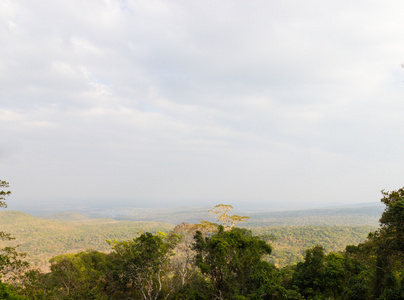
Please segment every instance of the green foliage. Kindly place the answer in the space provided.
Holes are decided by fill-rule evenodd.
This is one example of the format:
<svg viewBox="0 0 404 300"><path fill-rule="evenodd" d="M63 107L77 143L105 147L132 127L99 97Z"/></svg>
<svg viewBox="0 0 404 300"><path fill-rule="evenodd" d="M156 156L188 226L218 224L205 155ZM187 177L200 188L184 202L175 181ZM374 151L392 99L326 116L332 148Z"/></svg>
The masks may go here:
<svg viewBox="0 0 404 300"><path fill-rule="evenodd" d="M145 232L170 231L174 226L170 224L153 222L118 221L111 219L91 219L72 221L63 221L45 220L34 217L25 213L13 211L4 211L0 213L0 227L9 232L15 237L18 243L11 241L7 243L0 241L0 247L10 245L14 247L20 244L19 250L27 253L27 260L32 266L40 268L45 271L49 270L49 260L56 255L81 251L88 249L92 249L105 252L110 251L110 247L105 240L126 240L134 237L140 231Z"/></svg>
<svg viewBox="0 0 404 300"><path fill-rule="evenodd" d="M236 295L242 295L246 296L251 293L257 287L253 278L253 274L259 270L261 264L268 264L262 260L263 256L270 254L272 250L269 244L257 237L252 235L251 231L246 229L235 228L230 231L225 231L223 226L220 226L217 234L204 238L199 230L195 237L195 250L197 251L196 262L202 273L209 277L212 284L214 296L227 298L228 300Z"/></svg>
<svg viewBox="0 0 404 300"><path fill-rule="evenodd" d="M365 240L369 232L376 228L369 226L361 226L357 227L347 226L286 226L284 227L260 227L252 228L253 233L260 236L267 235L271 241L271 245L273 248L273 254L267 258L268 262L272 263L279 267L285 267L289 265L296 264L304 259L305 250L313 247L317 245L322 245L328 253L330 251L336 252L344 250L347 244L357 244Z"/></svg>
<svg viewBox="0 0 404 300"><path fill-rule="evenodd" d="M121 292L122 296L128 296L145 299L156 299L163 293L169 294L172 290L167 282L167 289L163 291L163 282L166 278L165 276L169 271L169 258L173 253L173 249L178 241L178 238L174 235L168 235L160 233L152 234L147 232L130 241L116 242L112 243L113 252L112 255L115 266L113 278L116 285L115 288Z"/></svg>
<svg viewBox="0 0 404 300"><path fill-rule="evenodd" d="M332 261L328 260L328 264L332 262L331 266L332 272L327 274L334 274L330 279L320 266L312 268L318 270L313 278L317 275L316 279L310 282L320 282L318 278L323 278L327 280L317 286L317 289L305 290L307 297L317 295L345 299L404 299L404 227L403 223L404 217L404 189L398 189L400 190L389 192L382 191L383 197L381 201L386 205L385 209L380 220L381 227L374 232L370 233L367 240L356 246L351 245L346 247L341 264L341 258L334 257ZM295 282L298 282L301 289L304 288L300 280L306 276L310 276L311 273L304 269L303 264L298 264L294 277ZM326 266L329 254L324 260L323 265ZM340 288L330 288L330 285L335 287L340 286Z"/></svg>
<svg viewBox="0 0 404 300"><path fill-rule="evenodd" d="M206 291L211 291L212 287L209 281L207 281L205 277L200 273L194 272L185 285L180 286L170 295L169 299L194 300L206 300L211 299Z"/></svg>
<svg viewBox="0 0 404 300"><path fill-rule="evenodd" d="M42 273L37 270L32 270L27 273L23 285L22 293L31 299L83 299L96 300L109 299L107 292L109 284L108 275L113 266L107 254L94 251L87 251L74 254L59 255L51 259L51 272L47 273Z"/></svg>
<svg viewBox="0 0 404 300"><path fill-rule="evenodd" d="M27 300L29 299L25 297L20 295L14 288L13 286L0 282L0 299L7 300Z"/></svg>
<svg viewBox="0 0 404 300"><path fill-rule="evenodd" d="M252 278L256 285L255 289L251 294L246 297L249 299L269 299L276 300L274 299L284 300L282 299L298 300L303 299L300 293L293 287L289 288L285 283L285 278L287 281L287 277L286 273L281 270L277 269L274 265L267 263L260 263L258 270L254 273Z"/></svg>
<svg viewBox="0 0 404 300"><path fill-rule="evenodd" d="M23 261L25 254L17 251L18 245L14 246L9 245L10 241L16 239L12 237L10 233L5 233L4 231L0 231L0 242L3 241L3 248L0 248L0 280L7 280L11 281L15 280L22 271L28 266L27 262ZM5 201L5 197L9 196L12 193L9 191L0 190L0 207L8 207ZM9 183L5 181L0 180L0 188L9 187Z"/></svg>
<svg viewBox="0 0 404 300"><path fill-rule="evenodd" d="M66 254L57 256L51 259L51 271L50 276L55 288L55 294L64 299L100 299L107 298L105 295L103 298L103 291L107 284L107 273L112 266L106 254L95 251L87 251L74 254Z"/></svg>
<svg viewBox="0 0 404 300"><path fill-rule="evenodd" d="M404 187L395 191L388 192L382 191L383 198L381 200L386 206L381 218L380 219L381 228L369 236L369 240L361 247L368 255L373 257L375 266L374 270L373 291L373 295L382 299L396 299L404 295L402 288L404 284L403 276L404 270L404 227L403 223L404 217Z"/></svg>
<svg viewBox="0 0 404 300"><path fill-rule="evenodd" d="M344 259L341 254L331 253L325 256L324 248L320 246L316 246L307 250L304 262L298 263L296 267L292 281L294 285L298 286L303 296L304 296L308 299L313 299L322 296L328 297L335 299L341 295L345 276Z"/></svg>
<svg viewBox="0 0 404 300"><path fill-rule="evenodd" d="M16 247L5 247L0 250L0 280L4 279L13 281L28 267L28 263L22 259L26 257L25 253L21 253L16 250Z"/></svg>
<svg viewBox="0 0 404 300"><path fill-rule="evenodd" d="M0 284L0 292L10 299L58 300L67 299L223 299L348 299L353 300L376 299L404 299L404 226L402 222L404 215L404 189L388 193L382 192L386 208L380 220L381 228L369 235L367 240L357 245L344 246L348 243L357 244L371 227L323 226L285 227L281 228L265 227L256 228L252 231L244 228L233 227L228 212L229 206L220 206L219 219L226 227L208 222L215 230L210 229L202 224L180 224L170 233L159 232L156 227L151 227L155 231L135 235L133 229L131 239L120 241L118 235L110 235L112 250L109 254L91 250L54 256L51 260L50 272L44 273L33 269L15 286ZM43 236L52 242L48 235L60 231L61 240L69 232L74 232L77 245L85 235L96 235L116 224L119 229L123 223L112 220L89 220L75 214L62 215L68 219L73 218L77 221L63 222L44 220L14 212L0 219L0 225L4 228L12 217L26 227L18 232L23 236L27 234L33 236L36 231L41 235L41 227L51 226L52 230ZM302 261L278 270L279 265L292 261L294 253L300 253ZM5 265L10 266L11 260L3 260ZM9 239L10 235L2 233L3 239ZM11 251L5 257L12 259ZM70 241L66 238L63 245ZM341 252L326 252L330 250ZM304 254L300 251L307 249Z"/></svg>
<svg viewBox="0 0 404 300"><path fill-rule="evenodd" d="M396 191L388 192L382 191L383 197L381 201L386 205L385 211L384 211L380 220L381 228L379 234L380 240L385 239L389 240L388 243L384 243L384 248L388 248L391 250L404 251L404 187Z"/></svg>
<svg viewBox="0 0 404 300"><path fill-rule="evenodd" d="M109 251L109 246L104 240L126 240L132 238L137 231L157 233L158 229L168 233L174 226L170 224L151 222L117 221L110 219L85 219L72 222L62 222L51 220L43 220L21 212L9 211L0 212L0 227L15 236L20 244L19 250L27 253L27 260L33 266L48 270L50 258L59 254L93 249L99 251ZM282 267L302 261L304 257L304 251L318 244L323 245L327 251L342 251L347 244L357 244L364 241L369 233L375 227L365 226L356 227L346 226L289 226L287 227L261 227L251 228L254 234L262 236L273 236L271 243L273 250L272 255L267 258L269 262L274 263L277 267ZM7 245L17 246L17 242L10 241ZM7 244L0 242L0 247ZM217 224L214 229L217 230Z"/></svg>

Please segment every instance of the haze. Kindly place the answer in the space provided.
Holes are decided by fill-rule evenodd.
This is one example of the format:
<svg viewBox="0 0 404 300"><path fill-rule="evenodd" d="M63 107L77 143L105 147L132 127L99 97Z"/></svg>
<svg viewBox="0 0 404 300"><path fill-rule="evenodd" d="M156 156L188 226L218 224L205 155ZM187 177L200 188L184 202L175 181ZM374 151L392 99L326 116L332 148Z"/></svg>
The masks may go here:
<svg viewBox="0 0 404 300"><path fill-rule="evenodd" d="M229 203L236 207L295 208L380 201L380 190L398 189L403 185L404 143L404 73L400 65L404 60L404 1L156 1L1 0L0 6L0 178L9 181L13 195L8 199L9 209L88 206L210 206L220 203Z"/></svg>

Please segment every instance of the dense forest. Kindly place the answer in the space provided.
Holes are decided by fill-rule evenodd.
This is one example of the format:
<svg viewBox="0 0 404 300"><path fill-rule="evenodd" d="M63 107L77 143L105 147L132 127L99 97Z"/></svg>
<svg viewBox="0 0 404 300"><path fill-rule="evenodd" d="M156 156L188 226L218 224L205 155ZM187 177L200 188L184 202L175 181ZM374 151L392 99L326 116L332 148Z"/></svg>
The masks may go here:
<svg viewBox="0 0 404 300"><path fill-rule="evenodd" d="M138 236L143 232L157 233L159 231L168 233L174 228L173 224L148 221L149 222L135 221L118 221L111 219L91 219L76 213L63 213L51 215L45 220L18 211L1 211L0 216L0 228L14 237L15 241L0 241L0 248L8 245L15 246L19 245L18 250L27 253L26 260L33 266L45 271L49 270L50 265L49 260L54 256L65 253L72 253L89 249L105 252L111 251L111 247L105 240L128 240ZM326 251L341 251L349 244L355 244L364 241L370 231L377 228L369 226L312 226L254 227L250 228L255 235L268 235L272 238L267 240L273 248L272 254L265 259L280 268L303 260L305 250L316 245L323 245Z"/></svg>
<svg viewBox="0 0 404 300"><path fill-rule="evenodd" d="M380 227L370 233L365 241L347 246L340 251L324 248L324 242L338 235L359 234L373 228L325 227L263 227L251 229L237 226L247 218L229 214L231 205L218 205L211 211L217 215L217 222L203 221L196 224L182 223L172 228L166 227L165 232L156 230L161 224L147 225L129 239L118 236L108 241L108 251L86 250L53 256L50 260L50 270L44 272L27 263L24 254L20 252L8 231L0 232L0 239L4 241L0 253L0 299L404 299L403 261L404 239L404 189L383 193L384 211L380 220ZM308 246L300 262L291 262L286 259L281 262L271 261L271 256L286 246L288 239L291 244ZM76 215L76 221L66 221L62 227L72 227L74 232L79 233L82 226L93 226L94 232L109 222L119 222L112 220L86 220ZM9 218L20 218L20 222L31 222L31 231L26 233L25 238L41 230L34 217L14 212ZM7 182L1 180L0 206L6 207L5 199L9 194ZM51 221L55 232L60 231L61 221L39 220L46 228ZM314 237L313 244L306 244L301 236L308 233ZM76 241L81 242L79 234Z"/></svg>
<svg viewBox="0 0 404 300"><path fill-rule="evenodd" d="M21 245L18 249L23 252L28 253L26 259L30 264L43 270L49 270L49 260L54 256L64 253L71 253L91 249L104 252L112 251L106 240L127 240L137 236L139 232L147 232L156 233L157 231L168 232L174 228L174 225L165 223L151 222L118 221L111 219L88 219L78 214L61 214L58 219L65 219L66 221L45 220L31 216L25 213L14 211L2 211L0 214L0 228L13 236L16 240L0 242L0 247Z"/></svg>

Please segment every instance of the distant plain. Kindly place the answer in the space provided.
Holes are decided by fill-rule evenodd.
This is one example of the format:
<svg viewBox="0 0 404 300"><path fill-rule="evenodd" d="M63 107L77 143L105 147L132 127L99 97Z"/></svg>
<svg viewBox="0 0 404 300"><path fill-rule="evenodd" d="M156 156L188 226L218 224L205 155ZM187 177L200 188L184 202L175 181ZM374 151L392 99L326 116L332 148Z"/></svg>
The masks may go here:
<svg viewBox="0 0 404 300"><path fill-rule="evenodd" d="M136 208L125 208L90 211L56 212L34 216L23 212L6 210L0 212L0 226L5 232L9 232L15 237L14 244L20 246L21 251L29 253L27 259L34 266L47 271L49 264L49 259L56 255L81 251L92 249L107 252L111 249L106 240L131 240L141 232L155 232L159 231L168 232L181 222L198 223L202 220L215 221L214 216L205 208L160 208L156 209ZM274 250L272 255L267 259L280 267L302 261L305 249L318 244L324 246L327 251L340 251L350 244L356 244L365 240L369 232L377 228L379 219L383 209L383 205L366 204L362 205L317 209L259 213L245 213L236 210L229 213L251 217L247 222L237 224L237 226L251 228L255 234L270 235Z"/></svg>

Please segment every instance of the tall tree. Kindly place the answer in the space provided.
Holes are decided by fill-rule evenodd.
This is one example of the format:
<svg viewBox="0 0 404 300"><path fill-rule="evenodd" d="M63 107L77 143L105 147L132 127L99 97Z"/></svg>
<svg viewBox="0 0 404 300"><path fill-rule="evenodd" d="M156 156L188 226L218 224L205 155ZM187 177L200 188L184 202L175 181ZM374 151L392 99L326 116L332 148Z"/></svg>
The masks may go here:
<svg viewBox="0 0 404 300"><path fill-rule="evenodd" d="M239 228L234 228L226 232L223 226L219 226L219 232L209 237L204 238L199 230L195 236L195 250L197 251L196 262L201 271L208 276L213 287L212 296L216 299L233 299L237 296L246 296L254 292L258 287L255 278L257 273L262 268L261 264L269 264L262 260L263 256L271 253L271 246L265 241L253 235L250 230Z"/></svg>
<svg viewBox="0 0 404 300"><path fill-rule="evenodd" d="M9 246L4 248L0 249L0 281L14 279L14 277L28 266L28 263L22 260L26 255L17 251L18 246L12 247ZM6 181L0 180L0 207L7 208L6 198L11 194L11 191L3 189L9 187L9 183ZM0 240L9 241L14 239L10 234L0 230Z"/></svg>
<svg viewBox="0 0 404 300"><path fill-rule="evenodd" d="M122 291L122 297L129 296L137 299L156 300L165 292L166 296L171 292L169 283L163 281L170 278L164 276L169 273L169 269L170 257L173 253L173 249L178 240L175 235L169 235L162 233L153 234L146 232L131 241L117 242L113 242L112 247L114 251L112 254L115 259L116 268L114 274L114 278L117 285L117 290ZM164 286L168 288L163 291Z"/></svg>
<svg viewBox="0 0 404 300"><path fill-rule="evenodd" d="M380 229L369 236L370 240L369 242L374 244L374 250L376 257L374 288L374 293L375 297L380 297L384 299L396 299L400 296L404 297L404 282L402 274L404 273L404 188L389 192L382 191L383 198L381 200L386 206L384 211L380 219Z"/></svg>
<svg viewBox="0 0 404 300"><path fill-rule="evenodd" d="M316 246L307 250L306 251L304 262L301 262L297 264L293 278L293 283L298 286L302 295L310 299L313 298L325 296L331 299L339 299L343 291L343 285L345 277L344 258L341 254L331 252L327 256L322 246Z"/></svg>
<svg viewBox="0 0 404 300"><path fill-rule="evenodd" d="M386 206L385 211L384 211L380 220L381 229L380 234L386 238L390 240L387 246L392 250L396 250L402 252L404 252L404 188L402 188L395 191L387 192L383 190L382 192L383 196L381 200Z"/></svg>
<svg viewBox="0 0 404 300"><path fill-rule="evenodd" d="M97 251L87 250L89 251L72 254L65 254L54 257L50 260L52 273L46 275L46 279L51 282L54 287L55 293L60 297L64 299L107 299L105 292L108 286L108 282L107 275L112 266L108 255Z"/></svg>
<svg viewBox="0 0 404 300"><path fill-rule="evenodd" d="M404 187L397 190L388 192L382 191L383 196L381 200L386 206L384 211L380 219L380 228L374 232L369 233L368 240L356 246L348 246L346 249L346 260L347 266L354 264L356 269L350 268L350 279L348 283L349 288L348 295L356 295L354 299L404 299L404 211Z"/></svg>
<svg viewBox="0 0 404 300"><path fill-rule="evenodd" d="M180 237L174 249L175 255L172 256L170 263L173 269L174 274L178 279L178 284L181 288L184 287L195 274L197 272L197 268L195 262L195 257L196 253L193 247L194 240L193 238L196 232L201 226L192 224L182 223L174 228L172 232Z"/></svg>
<svg viewBox="0 0 404 300"><path fill-rule="evenodd" d="M218 215L217 216L218 221L222 223L221 225L227 230L231 230L237 223L241 222L245 222L250 218L246 216L233 215L229 216L228 212L233 209L233 206L224 204L218 204L208 212Z"/></svg>
<svg viewBox="0 0 404 300"><path fill-rule="evenodd" d="M28 263L23 261L22 259L26 254L20 253L16 250L18 246L14 247L9 246L4 248L0 249L0 299L20 300L27 299L22 296L18 295L18 293L14 291L14 287L8 284L1 282L6 280L12 282L15 280L28 265ZM11 191L3 189L9 187L9 183L6 181L0 180L0 208L7 208L6 198L11 194ZM0 231L0 240L5 241L9 241L15 239L8 233L3 232L5 231Z"/></svg>

